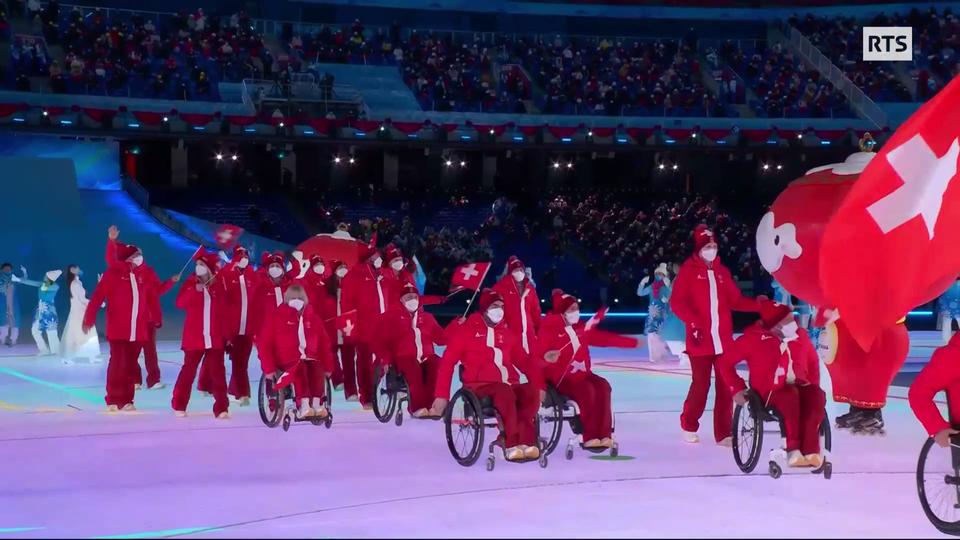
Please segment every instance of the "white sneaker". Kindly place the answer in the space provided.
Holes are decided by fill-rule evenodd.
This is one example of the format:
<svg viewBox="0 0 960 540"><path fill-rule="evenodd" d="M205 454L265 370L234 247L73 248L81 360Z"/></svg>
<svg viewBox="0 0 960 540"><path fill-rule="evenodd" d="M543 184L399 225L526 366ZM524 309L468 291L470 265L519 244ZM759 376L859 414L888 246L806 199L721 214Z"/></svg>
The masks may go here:
<svg viewBox="0 0 960 540"><path fill-rule="evenodd" d="M133 403L129 403L125 405L124 405L121 410L127 412L137 411L136 410L136 408Z"/></svg>
<svg viewBox="0 0 960 540"><path fill-rule="evenodd" d="M118 406L116 405L108 405L107 410L109 412L117 412L120 410Z"/></svg>
<svg viewBox="0 0 960 540"><path fill-rule="evenodd" d="M250 397L247 396L243 397L239 400L239 406L249 406L250 402Z"/></svg>
<svg viewBox="0 0 960 540"><path fill-rule="evenodd" d="M230 418L230 416L228 412L224 411L217 415L216 418L217 419L225 420Z"/></svg>
<svg viewBox="0 0 960 540"><path fill-rule="evenodd" d="M148 388L150 390L157 390L165 388L166 386L165 384L161 382L157 382Z"/></svg>
<svg viewBox="0 0 960 540"><path fill-rule="evenodd" d="M804 455L798 450L792 450L787 453L787 465L791 467L802 467L806 465L806 459Z"/></svg>
<svg viewBox="0 0 960 540"><path fill-rule="evenodd" d="M343 383L340 384L336 385L335 384L334 389L336 391L342 391L344 387Z"/></svg>
<svg viewBox="0 0 960 540"><path fill-rule="evenodd" d="M175 417L180 418L184 418L187 416L187 412L185 410L183 411L175 410L174 413Z"/></svg>
<svg viewBox="0 0 960 540"><path fill-rule="evenodd" d="M511 447L505 451L505 459L509 461L515 461L524 459L525 451L518 446L516 447Z"/></svg>
<svg viewBox="0 0 960 540"><path fill-rule="evenodd" d="M732 446L732 437L727 437L717 442L717 445L723 447L731 448Z"/></svg>
<svg viewBox="0 0 960 540"><path fill-rule="evenodd" d="M358 402L359 400L358 396L356 395L351 395L346 397L346 401L349 402Z"/></svg>
<svg viewBox="0 0 960 540"><path fill-rule="evenodd" d="M329 414L329 413L327 409L324 405L320 405L319 407L315 409L315 416L319 417L320 418L326 418Z"/></svg>
<svg viewBox="0 0 960 540"><path fill-rule="evenodd" d="M140 384L135 384L134 387L135 390L140 390L142 387L142 385Z"/></svg>
<svg viewBox="0 0 960 540"><path fill-rule="evenodd" d="M684 441L688 443L699 443L699 437L696 432L690 432L683 430L681 432Z"/></svg>

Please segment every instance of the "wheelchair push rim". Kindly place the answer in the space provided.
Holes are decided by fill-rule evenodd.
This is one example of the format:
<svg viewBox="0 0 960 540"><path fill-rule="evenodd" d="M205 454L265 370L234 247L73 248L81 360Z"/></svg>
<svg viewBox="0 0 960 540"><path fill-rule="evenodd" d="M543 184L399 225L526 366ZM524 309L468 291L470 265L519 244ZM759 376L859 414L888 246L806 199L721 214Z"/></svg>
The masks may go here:
<svg viewBox="0 0 960 540"><path fill-rule="evenodd" d="M541 406L537 419L538 425L538 432L544 443L544 447L542 450L546 455L550 455L557 447L561 441L563 424L564 420L563 415L563 410L564 400L556 390L552 387L548 387L547 391L548 399L548 404Z"/></svg>
<svg viewBox="0 0 960 540"><path fill-rule="evenodd" d="M445 410L443 419L448 447L455 460L462 466L472 466L482 454L484 435L484 419L480 402L473 393L460 389L452 397Z"/></svg>
<svg viewBox="0 0 960 540"><path fill-rule="evenodd" d="M278 393L274 387L274 381L267 378L266 374L262 374L258 386L258 406L260 417L263 423L269 427L276 427L280 424L282 417L282 410L283 406ZM269 399L275 399L274 411L269 410Z"/></svg>
<svg viewBox="0 0 960 540"><path fill-rule="evenodd" d="M746 406L737 405L734 412L732 438L732 449L734 458L741 471L745 473L751 473L756 467L760 460L763 442L763 421L750 401Z"/></svg>
<svg viewBox="0 0 960 540"><path fill-rule="evenodd" d="M381 423L386 423L390 421L397 404L397 398L396 385L393 380L394 376L392 368L385 368L379 364L375 366L374 378L373 401L373 410L376 417Z"/></svg>
<svg viewBox="0 0 960 540"><path fill-rule="evenodd" d="M929 521L941 532L960 537L960 450L957 446L960 439L951 438L951 447L944 449L936 445L933 438L928 438L919 455L917 469L917 489L921 505Z"/></svg>

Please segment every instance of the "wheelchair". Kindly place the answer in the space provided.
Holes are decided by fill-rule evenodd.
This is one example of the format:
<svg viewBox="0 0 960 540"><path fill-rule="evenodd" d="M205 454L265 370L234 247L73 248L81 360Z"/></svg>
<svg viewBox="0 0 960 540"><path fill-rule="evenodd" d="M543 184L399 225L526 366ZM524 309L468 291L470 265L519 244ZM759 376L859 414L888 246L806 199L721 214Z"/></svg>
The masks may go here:
<svg viewBox="0 0 960 540"><path fill-rule="evenodd" d="M751 390L747 390L746 395L748 402L746 406L736 405L733 417L732 449L734 458L741 471L746 474L752 473L760 461L763 449L764 429L764 422L777 422L781 437L781 447L771 450L768 465L768 473L774 480L782 476L783 468L781 462L786 462L785 439L785 428L783 420L775 409L766 406L761 397ZM828 461L832 445L832 438L829 418L825 416L819 428L821 452L824 458L821 466L810 472L814 474L822 474L824 478L829 480L832 476L832 462Z"/></svg>
<svg viewBox="0 0 960 540"><path fill-rule="evenodd" d="M609 448L605 447L588 448L583 446L582 428L579 405L574 401L563 395L552 385L548 384L546 391L546 400L541 406L539 417L539 433L547 434L544 451L549 456L558 446L561 440L564 421L568 424L574 436L568 439L565 452L565 458L571 461L574 455L574 447L577 443L582 449L595 454L600 454L609 451L610 457L617 457L619 453L618 442Z"/></svg>
<svg viewBox="0 0 960 540"><path fill-rule="evenodd" d="M486 460L486 471L493 471L496 462L495 449L500 448L501 452L505 452L502 434L502 422L499 412L493 407L491 398L480 398L466 387L461 387L453 395L444 412L443 419L448 447L457 463L465 467L472 466L480 457L482 453L486 428L496 428L499 433L498 437L488 445L488 454ZM538 429L537 438L537 446L541 454L536 460L542 469L548 466L546 442L539 434L540 419L536 418L535 425ZM535 460L515 460L514 463L530 462Z"/></svg>
<svg viewBox="0 0 960 540"><path fill-rule="evenodd" d="M374 367L373 390L373 411L377 419L382 423L388 423L393 416L396 426L401 426L403 422L403 415L404 405L409 399L407 384L397 368L391 364L386 366L386 371L381 363L376 363Z"/></svg>
<svg viewBox="0 0 960 540"><path fill-rule="evenodd" d="M316 426L322 425L329 429L332 424L333 419L332 402L333 388L329 377L325 377L325 395L324 404L328 412L327 416L323 418L316 416L301 419L297 414L297 408L293 394L292 385L288 385L281 391L276 389L274 380L262 373L258 388L258 407L261 420L267 427L274 428L281 425L284 431L288 431L292 423L299 422L309 422Z"/></svg>
<svg viewBox="0 0 960 540"><path fill-rule="evenodd" d="M918 496L925 515L934 527L942 533L960 537L960 436L955 435L950 437L950 448L942 448L936 445L932 437L927 439L922 448L919 456L916 475Z"/></svg>

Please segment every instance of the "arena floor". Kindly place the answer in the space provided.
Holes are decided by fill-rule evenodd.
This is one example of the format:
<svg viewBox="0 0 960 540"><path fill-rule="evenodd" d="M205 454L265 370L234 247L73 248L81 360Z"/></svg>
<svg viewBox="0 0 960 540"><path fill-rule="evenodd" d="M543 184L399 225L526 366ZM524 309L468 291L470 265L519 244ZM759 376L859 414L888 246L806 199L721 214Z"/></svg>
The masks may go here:
<svg viewBox="0 0 960 540"><path fill-rule="evenodd" d="M4 472L0 484L0 537L261 537L335 538L340 537L738 537L927 537L939 534L926 520L918 502L915 479L916 458L926 435L909 412L903 387L894 387L885 413L888 436L872 438L837 432L834 442L834 477L830 481L805 472L788 472L777 481L767 476L763 462L753 475L740 474L728 449L713 445L709 415L701 431L704 442L692 446L679 440L678 415L690 374L676 365L651 365L642 353L595 350L596 370L611 379L622 460L595 459L579 450L571 462L553 453L548 468L499 461L493 473L485 471L482 460L470 469L458 466L448 453L441 422L408 420L402 427L382 423L337 395L333 429L297 424L289 432L263 427L255 407L231 407L232 420L216 421L210 411L212 400L195 395L186 419L176 419L169 408L170 389L138 392L136 413L107 414L101 397L106 364L62 365L58 360L34 358L25 345L0 356L0 450ZM175 343L161 343L161 367L166 384L173 383L182 357ZM251 362L253 380L259 378L258 362ZM831 417L844 409L830 404Z"/></svg>

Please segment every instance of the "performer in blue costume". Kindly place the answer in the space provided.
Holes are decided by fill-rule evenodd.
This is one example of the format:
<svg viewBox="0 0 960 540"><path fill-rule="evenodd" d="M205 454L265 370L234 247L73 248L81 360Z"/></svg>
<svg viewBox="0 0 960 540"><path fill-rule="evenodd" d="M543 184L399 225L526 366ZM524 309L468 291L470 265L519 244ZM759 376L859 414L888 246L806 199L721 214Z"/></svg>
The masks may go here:
<svg viewBox="0 0 960 540"><path fill-rule="evenodd" d="M31 331L36 342L41 356L48 355L59 355L60 341L58 335L58 318L55 303L55 298L60 286L55 282L62 275L62 270L53 270L46 273L44 281L40 282L14 277L13 280L24 285L38 287L38 302ZM46 334L47 342L43 341Z"/></svg>
<svg viewBox="0 0 960 540"><path fill-rule="evenodd" d="M654 270L654 282L648 286L649 277L644 277L637 289L637 296L649 296L649 303L648 312L645 324L645 332L651 361L658 362L665 360L669 357L670 352L666 343L659 333L662 325L669 310L668 302L671 289L668 269L666 263L662 263Z"/></svg>
<svg viewBox="0 0 960 540"><path fill-rule="evenodd" d="M658 332L659 336L667 345L669 351L673 357L679 358L682 366L689 365L689 359L685 353L686 343L685 330L685 324L675 315L670 306L669 302L669 298L672 291L672 285L667 285L661 296L666 298L664 316ZM673 264L671 273L674 279L678 272L679 268L677 264Z"/></svg>
<svg viewBox="0 0 960 540"><path fill-rule="evenodd" d="M944 344L950 341L952 334L952 328L953 322L955 319L960 327L960 280L958 280L945 291L937 301L938 313Z"/></svg>
<svg viewBox="0 0 960 540"><path fill-rule="evenodd" d="M5 262L0 267L0 342L11 348L16 343L19 336L19 303L14 285L15 281L11 263ZM26 270L21 266L24 280L27 276Z"/></svg>

